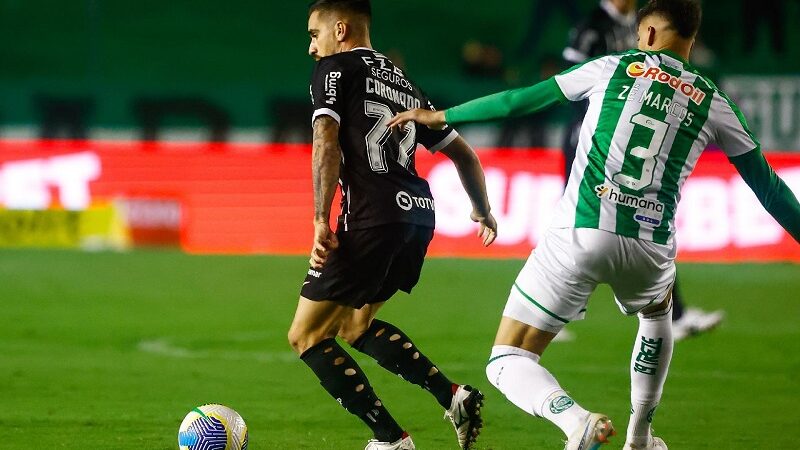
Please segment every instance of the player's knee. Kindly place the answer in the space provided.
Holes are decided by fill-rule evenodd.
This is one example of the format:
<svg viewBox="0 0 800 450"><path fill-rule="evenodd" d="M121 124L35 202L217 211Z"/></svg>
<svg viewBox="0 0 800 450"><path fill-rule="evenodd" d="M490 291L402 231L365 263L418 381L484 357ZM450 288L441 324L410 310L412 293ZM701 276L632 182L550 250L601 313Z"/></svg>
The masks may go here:
<svg viewBox="0 0 800 450"><path fill-rule="evenodd" d="M653 320L671 318L672 308L672 301L670 295L667 298L658 304L645 308L641 311L640 311L638 315L640 319Z"/></svg>
<svg viewBox="0 0 800 450"><path fill-rule="evenodd" d="M289 329L287 337L289 344L298 355L302 355L307 350L323 340L325 337L318 336L306 329L294 325Z"/></svg>
<svg viewBox="0 0 800 450"><path fill-rule="evenodd" d="M350 345L352 345L367 331L368 327L357 325L359 324L347 324L342 326L337 335Z"/></svg>
<svg viewBox="0 0 800 450"><path fill-rule="evenodd" d="M287 337L289 344L292 348L297 354L301 354L302 352L301 350L300 352L302 339L302 334L297 331L294 327L291 327L288 332Z"/></svg>

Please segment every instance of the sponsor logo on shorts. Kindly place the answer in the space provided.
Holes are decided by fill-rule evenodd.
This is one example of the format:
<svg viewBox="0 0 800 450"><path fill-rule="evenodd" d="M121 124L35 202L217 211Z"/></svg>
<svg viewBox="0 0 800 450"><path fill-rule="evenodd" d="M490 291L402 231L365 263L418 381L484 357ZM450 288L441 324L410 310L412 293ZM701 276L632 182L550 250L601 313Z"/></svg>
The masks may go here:
<svg viewBox="0 0 800 450"><path fill-rule="evenodd" d="M397 192L396 199L397 203L400 208L406 211L411 210L413 206L411 196L407 193L403 191Z"/></svg>
<svg viewBox="0 0 800 450"><path fill-rule="evenodd" d="M664 204L656 200L623 193L614 187L603 184L595 187L595 192L598 198L607 200L619 205L637 208L634 219L641 223L652 226L660 226L664 210Z"/></svg>
<svg viewBox="0 0 800 450"><path fill-rule="evenodd" d="M550 411L554 414L559 414L568 409L574 405L574 401L570 397L566 396L560 396L555 399L551 402L549 407Z"/></svg>
<svg viewBox="0 0 800 450"><path fill-rule="evenodd" d="M707 96L705 92L686 81L669 73L664 71L658 67L649 67L640 62L633 62L628 66L626 71L628 76L632 78L647 78L660 83L669 85L673 89L688 97L699 106Z"/></svg>
<svg viewBox="0 0 800 450"><path fill-rule="evenodd" d="M322 273L313 269L309 269L307 274L315 278L320 278L321 274Z"/></svg>
<svg viewBox="0 0 800 450"><path fill-rule="evenodd" d="M399 191L396 196L397 205L403 210L408 211L415 207L432 211L435 210L433 199L422 197L413 197L405 191Z"/></svg>

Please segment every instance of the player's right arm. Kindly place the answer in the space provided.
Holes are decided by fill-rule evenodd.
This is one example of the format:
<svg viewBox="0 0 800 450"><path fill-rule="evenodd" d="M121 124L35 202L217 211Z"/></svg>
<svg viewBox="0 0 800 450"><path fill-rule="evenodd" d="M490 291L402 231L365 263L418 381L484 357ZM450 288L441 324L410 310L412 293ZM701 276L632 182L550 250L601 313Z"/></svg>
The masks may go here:
<svg viewBox="0 0 800 450"><path fill-rule="evenodd" d="M714 137L717 144L721 147L744 180L754 193L766 210L796 241L800 244L800 204L792 191L774 171L765 158L761 150L760 144L750 131L742 114L728 97L721 95L712 104L711 113L715 119L714 126Z"/></svg>
<svg viewBox="0 0 800 450"><path fill-rule="evenodd" d="M339 245L335 234L330 227L331 206L338 183L342 152L339 140L340 123L345 107L344 103L346 84L349 80L347 68L338 58L327 57L320 60L315 67L311 83L311 94L314 111L312 119L313 133L312 156L312 174L314 198L314 241L311 253L310 265L317 269L323 266L330 252Z"/></svg>
<svg viewBox="0 0 800 450"><path fill-rule="evenodd" d="M310 261L311 266L318 269L324 265L330 251L338 247L338 241L330 226L330 219L331 207L339 177L341 154L341 150L338 138L339 130L339 123L329 115L321 115L314 120L313 127L312 162L312 174L314 198L314 241Z"/></svg>
<svg viewBox="0 0 800 450"><path fill-rule="evenodd" d="M484 246L489 246L495 239L497 235L497 223L491 212L486 188L484 172L478 156L471 147L462 137L459 136L439 151L452 161L456 167L462 184L471 201L473 209L470 218L481 225L477 234L482 240Z"/></svg>

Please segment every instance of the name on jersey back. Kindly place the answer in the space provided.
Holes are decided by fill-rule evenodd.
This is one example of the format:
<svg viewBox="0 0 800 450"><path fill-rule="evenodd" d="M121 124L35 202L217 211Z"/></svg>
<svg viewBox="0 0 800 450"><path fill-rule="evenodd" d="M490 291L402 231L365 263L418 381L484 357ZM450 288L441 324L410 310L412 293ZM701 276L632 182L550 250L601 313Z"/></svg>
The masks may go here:
<svg viewBox="0 0 800 450"><path fill-rule="evenodd" d="M413 85L403 77L394 72L374 67L370 67L370 75L366 79L366 93L377 95L387 100L402 106L406 109L421 108L422 102L413 95ZM410 93L403 92L399 89L407 89ZM392 84L398 88L393 87L387 84Z"/></svg>

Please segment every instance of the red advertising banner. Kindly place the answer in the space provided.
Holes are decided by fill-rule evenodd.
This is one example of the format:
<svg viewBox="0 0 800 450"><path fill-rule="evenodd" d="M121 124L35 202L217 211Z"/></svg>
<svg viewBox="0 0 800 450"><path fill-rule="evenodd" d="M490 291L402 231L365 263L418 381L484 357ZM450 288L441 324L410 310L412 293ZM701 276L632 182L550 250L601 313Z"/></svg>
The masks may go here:
<svg viewBox="0 0 800 450"><path fill-rule="evenodd" d="M122 203L135 242L162 243L177 240L186 251L202 253L246 253L307 254L311 238L312 196L310 174L310 149L307 145L170 143L0 140L0 207L29 210L53 209L81 210L95 204ZM489 250L482 247L475 235L476 227L469 219L470 206L453 165L444 156L418 152L417 168L430 182L436 203L437 231L430 250L431 255L499 258L526 257L545 232L563 188L561 152L542 149L518 150L479 150L499 230L499 238ZM707 152L685 185L677 218L679 259L686 261L800 261L800 247L774 222L721 153ZM775 170L800 195L800 154L772 153L767 156Z"/></svg>

